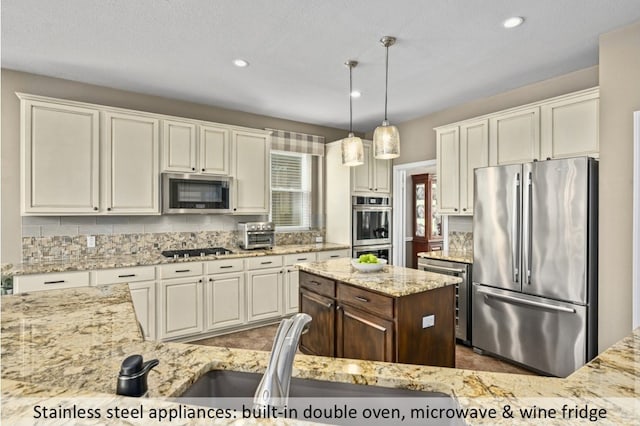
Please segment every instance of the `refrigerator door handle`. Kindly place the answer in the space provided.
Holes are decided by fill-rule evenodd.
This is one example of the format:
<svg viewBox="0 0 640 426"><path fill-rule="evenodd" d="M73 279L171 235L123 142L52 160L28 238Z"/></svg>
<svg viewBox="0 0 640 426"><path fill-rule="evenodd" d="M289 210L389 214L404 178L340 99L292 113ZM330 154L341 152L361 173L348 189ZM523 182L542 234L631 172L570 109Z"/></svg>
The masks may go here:
<svg viewBox="0 0 640 426"><path fill-rule="evenodd" d="M517 297L506 295L500 294L496 294L486 290L481 288L477 289L477 293L485 295L485 297L491 297L496 299L520 303L520 304L543 308L567 313L574 313L577 311L574 309L561 306L557 306L545 303L533 301L528 300Z"/></svg>
<svg viewBox="0 0 640 426"><path fill-rule="evenodd" d="M521 229L521 218L520 210L521 202L520 198L521 194L520 187L520 173L516 173L514 181L513 213L512 232L511 239L512 261L512 276L513 282L518 283L520 278L519 269L521 262L521 245L520 241Z"/></svg>
<svg viewBox="0 0 640 426"><path fill-rule="evenodd" d="M533 190L532 175L531 171L527 171L527 179L523 197L526 208L523 208L523 218L524 228L522 233L523 237L523 284L531 285L532 282L531 277L532 235L533 197Z"/></svg>

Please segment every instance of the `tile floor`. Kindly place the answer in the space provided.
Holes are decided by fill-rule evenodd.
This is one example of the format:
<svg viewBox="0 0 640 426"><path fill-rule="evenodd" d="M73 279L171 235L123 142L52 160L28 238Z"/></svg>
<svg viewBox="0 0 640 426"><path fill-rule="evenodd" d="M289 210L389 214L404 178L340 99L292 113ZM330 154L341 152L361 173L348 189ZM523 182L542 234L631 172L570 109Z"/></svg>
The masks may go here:
<svg viewBox="0 0 640 426"><path fill-rule="evenodd" d="M272 347L272 343L277 329L277 324L275 324L234 333L191 342L189 343L212 346L222 346L246 349L270 351ZM522 368L489 356L486 356L475 353L471 348L461 345L456 345L456 368L486 371L523 374L533 375L534 373Z"/></svg>

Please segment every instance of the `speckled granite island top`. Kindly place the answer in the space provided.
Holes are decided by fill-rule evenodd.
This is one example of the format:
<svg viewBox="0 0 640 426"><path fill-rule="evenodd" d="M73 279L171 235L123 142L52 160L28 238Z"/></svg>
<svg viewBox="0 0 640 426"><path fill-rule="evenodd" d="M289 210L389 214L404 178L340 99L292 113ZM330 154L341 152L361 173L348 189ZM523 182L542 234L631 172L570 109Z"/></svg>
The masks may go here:
<svg viewBox="0 0 640 426"><path fill-rule="evenodd" d="M419 252L417 255L417 257L452 261L473 264L473 252L467 251L441 250L442 251Z"/></svg>
<svg viewBox="0 0 640 426"><path fill-rule="evenodd" d="M299 263L297 267L301 270L379 292L390 296L397 297L418 293L458 283L463 280L458 277L427 272L409 268L387 265L379 272L363 272L359 271L351 265L351 259L344 258L324 261Z"/></svg>
<svg viewBox="0 0 640 426"><path fill-rule="evenodd" d="M144 341L138 329L127 285L121 284L104 287L91 287L2 296L1 332L2 336L2 424L45 424L66 425L74 422L33 420L34 404L64 405L91 404L105 411L109 407L135 407L143 403L147 410L154 407L178 407L178 403L162 399L181 395L196 379L214 368L263 373L267 362L267 352L171 343ZM411 365L296 355L293 373L296 377L441 392L452 395L461 408L499 408L507 404L551 405L558 401L581 407L585 406L607 409L608 417L597 424L637 424L640 393L640 328L566 379L550 378ZM149 399L124 398L114 395L120 363L127 355L142 354L145 359L159 358L160 363L149 375ZM555 424L551 421L498 419L467 419L469 424ZM247 420L219 419L215 421L183 420L172 424L247 424ZM166 423L130 420L112 421L85 421L80 424L165 424ZM259 424L302 424L301 421L277 420L251 420ZM572 424L565 420L556 424Z"/></svg>
<svg viewBox="0 0 640 426"><path fill-rule="evenodd" d="M231 248L233 254L221 255L212 255L200 257L182 258L177 259L164 257L160 252L149 254L134 254L118 256L69 259L52 262L43 262L25 263L14 265L5 265L2 271L3 275L17 275L36 274L71 271L80 271L153 265L183 262L208 261L222 259L227 259L274 255L281 255L324 251L346 249L350 249L349 245L329 243L320 243L316 244L288 245L275 246L270 249L244 250L237 248Z"/></svg>

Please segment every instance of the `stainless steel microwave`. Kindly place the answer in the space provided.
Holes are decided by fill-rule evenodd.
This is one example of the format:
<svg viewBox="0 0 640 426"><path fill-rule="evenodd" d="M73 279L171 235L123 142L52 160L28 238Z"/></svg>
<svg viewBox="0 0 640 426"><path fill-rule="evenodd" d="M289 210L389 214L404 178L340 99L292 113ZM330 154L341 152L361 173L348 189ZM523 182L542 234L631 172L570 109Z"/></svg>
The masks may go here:
<svg viewBox="0 0 640 426"><path fill-rule="evenodd" d="M231 212L232 185L233 181L231 177L188 174L162 173L163 199L163 213L174 214L194 214L227 213Z"/></svg>

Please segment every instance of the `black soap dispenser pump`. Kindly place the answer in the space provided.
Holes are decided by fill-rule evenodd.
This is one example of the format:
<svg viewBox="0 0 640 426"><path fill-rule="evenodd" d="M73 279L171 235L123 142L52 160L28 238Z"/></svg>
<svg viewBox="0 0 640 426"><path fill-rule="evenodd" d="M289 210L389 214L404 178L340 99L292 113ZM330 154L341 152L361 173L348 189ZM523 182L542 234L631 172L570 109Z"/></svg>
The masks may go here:
<svg viewBox="0 0 640 426"><path fill-rule="evenodd" d="M147 382L147 375L150 370L159 364L159 360L155 359L143 363L143 356L135 354L126 358L122 363L117 383L117 388L116 393L119 395L138 397L146 395L148 389Z"/></svg>

